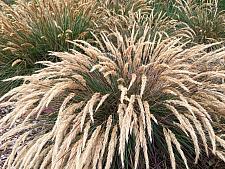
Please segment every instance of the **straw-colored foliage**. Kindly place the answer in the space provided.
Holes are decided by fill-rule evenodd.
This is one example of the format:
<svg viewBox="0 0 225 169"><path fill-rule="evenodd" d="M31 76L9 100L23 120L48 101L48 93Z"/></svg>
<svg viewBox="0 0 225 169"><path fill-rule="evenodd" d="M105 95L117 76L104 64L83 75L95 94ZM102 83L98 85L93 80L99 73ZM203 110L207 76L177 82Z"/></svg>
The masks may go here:
<svg viewBox="0 0 225 169"><path fill-rule="evenodd" d="M68 169L96 168L100 169L119 168L152 168L152 152L155 146L158 152L162 151L170 161L173 169L178 165L189 168L192 163L198 163L202 153L213 154L224 160L225 150L225 141L214 133L212 114L224 114L225 106L224 94L225 86L221 82L225 75L225 67L220 63L225 54L225 50L221 49L207 53L207 48L218 44L206 45L199 45L189 48L176 37L172 37L162 40L160 33L154 35L154 39L149 41L151 35L147 27L144 31L137 29L134 25L129 35L123 35L118 31L109 34L101 33L101 36L96 36L97 48L82 40L77 40L71 43L76 46L76 50L71 50L71 53L64 52L54 52L50 54L61 58L60 62L41 61L46 67L30 76L16 77L10 80L24 78L24 83L20 86L13 89L1 98L2 105L12 105L16 108L0 121L0 127L12 127L0 139L6 148L11 142L7 138L17 133L21 133L10 156L5 164L5 168L15 168L26 169L31 168L42 169L46 168L59 169L63 168ZM53 111L47 113L48 118L52 117L52 122L41 124L42 117L46 116L45 109L53 106ZM40 128L40 123L43 128L30 139L29 135L35 129ZM190 146L194 148L194 160L190 160L193 155ZM32 123L35 117L39 123ZM179 157L183 163L177 162ZM137 37L138 34L143 36Z"/></svg>

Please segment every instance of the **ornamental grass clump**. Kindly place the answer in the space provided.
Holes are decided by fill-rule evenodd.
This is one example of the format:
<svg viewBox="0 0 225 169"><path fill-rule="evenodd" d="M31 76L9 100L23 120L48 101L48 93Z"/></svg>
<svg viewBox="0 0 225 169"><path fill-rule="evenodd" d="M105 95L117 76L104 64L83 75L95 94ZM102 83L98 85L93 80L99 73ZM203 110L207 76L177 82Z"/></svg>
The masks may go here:
<svg viewBox="0 0 225 169"><path fill-rule="evenodd" d="M225 26L225 16L224 9L220 7L223 5L223 1L213 0L176 0L175 2L174 9L174 13L177 15L172 17L176 19L187 24L195 33L195 38L194 42L199 43L210 43L214 42L223 41L225 40L225 31L224 33Z"/></svg>
<svg viewBox="0 0 225 169"><path fill-rule="evenodd" d="M29 1L31 2L20 1L13 7L6 5L2 2L3 9L1 12L1 56L1 63L6 59L11 59L10 54L14 56L27 61L27 64L32 63L32 64L46 56L49 50L56 51L66 51L72 46L66 42L67 40L82 39L86 37L88 33L87 29L91 27L91 22L90 20L95 18L97 14L96 9L96 2L92 0L86 1L64 0L54 1L56 0L52 0L46 1L42 0L40 1ZM19 58L15 58L9 61L14 61Z"/></svg>
<svg viewBox="0 0 225 169"><path fill-rule="evenodd" d="M158 14L163 10L166 16L173 20L175 20L182 23L188 27L194 32L194 36L193 43L201 44L202 43L207 44L214 43L220 41L224 41L225 35L224 29L225 25L224 1L218 0L162 0L154 0L149 2L155 7ZM220 45L223 46L223 44Z"/></svg>
<svg viewBox="0 0 225 169"><path fill-rule="evenodd" d="M223 115L225 107L224 93L225 87L221 80L225 77L225 68L219 61L223 59L225 52L224 48L209 52L206 49L219 44L199 45L189 48L178 37L172 37L162 40L157 33L153 41L149 41L148 27L142 32L134 26L129 35L122 35L119 31L108 34L102 33L96 37L96 45L94 46L82 40L75 40L72 44L77 47L69 52L53 52L50 54L60 58L61 62L41 61L46 67L29 76L15 77L9 80L23 79L24 83L10 91L1 98L1 105L10 105L16 107L13 111L0 120L0 127L11 127L8 131L0 137L0 141L4 143L1 148L7 147L10 143L9 137L21 133L13 147L12 152L5 163L4 168L16 168L25 169L32 168L41 169L50 168L54 169L89 168L107 169L124 168L144 168L148 169L157 165L159 166L165 163L164 167L179 168L189 168L195 164L205 155L212 154L225 161L225 140L216 133L213 127L214 115ZM35 119L40 122L46 116L52 120L42 124L31 122ZM29 137L34 129L40 129L33 137ZM139 38L135 35L143 33ZM53 109L47 113L45 109Z"/></svg>
<svg viewBox="0 0 225 169"><path fill-rule="evenodd" d="M94 27L94 23L101 14L98 10L97 3L95 0L51 0L46 1L44 0L32 0L28 2L24 1L17 1L15 5L9 6L1 1L0 4L1 9L0 14L0 80L11 77L15 75L23 75L30 74L41 66L35 66L35 62L43 60L49 60L54 61L57 59L48 55L50 51L67 51L74 46L66 41L68 40L81 39L87 40L91 38L89 30ZM0 92L1 95L10 89L9 85L13 87L16 86L15 81L13 84L7 83L0 83L4 88Z"/></svg>

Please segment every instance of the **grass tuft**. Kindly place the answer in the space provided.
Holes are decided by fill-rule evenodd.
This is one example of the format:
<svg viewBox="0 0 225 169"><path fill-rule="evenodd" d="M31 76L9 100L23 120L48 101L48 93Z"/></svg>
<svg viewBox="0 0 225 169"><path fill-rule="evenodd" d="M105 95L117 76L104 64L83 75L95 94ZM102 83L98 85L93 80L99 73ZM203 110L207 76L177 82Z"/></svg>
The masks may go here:
<svg viewBox="0 0 225 169"><path fill-rule="evenodd" d="M0 120L1 127L13 127L1 137L0 141L5 141L4 146L11 144L6 138L20 132L24 132L14 146L13 151L5 164L5 168L66 168L103 168L107 169L112 168L149 168L161 164L162 160L173 168L188 168L205 156L212 154L223 160L224 156L225 141L214 131L214 116L223 114L225 105L224 96L224 85L222 81L225 76L224 66L220 63L225 53L224 49L207 52L207 49L218 44L204 45L198 45L191 47L176 36L163 39L148 40L154 35L146 33L148 29L143 32L134 25L130 34L121 36L120 31L113 31L109 34L103 33L95 37L98 48L82 40L75 40L72 44L77 47L69 52L52 52L51 55L61 58L59 62L44 61L38 62L46 66L30 76L15 77L8 80L24 79L23 85L13 89L1 98L4 105L12 105L16 108L9 114ZM53 117L51 123L30 140L23 144L30 132L37 127L32 121L36 118L39 122L46 113L46 108L53 108L47 115ZM19 118L20 124L14 125Z"/></svg>

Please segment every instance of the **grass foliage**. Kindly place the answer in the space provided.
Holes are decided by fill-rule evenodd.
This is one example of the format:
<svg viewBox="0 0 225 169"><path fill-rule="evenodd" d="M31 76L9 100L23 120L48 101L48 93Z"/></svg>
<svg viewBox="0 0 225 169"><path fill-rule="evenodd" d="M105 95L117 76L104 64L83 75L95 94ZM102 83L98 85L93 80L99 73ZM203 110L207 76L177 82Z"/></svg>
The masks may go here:
<svg viewBox="0 0 225 169"><path fill-rule="evenodd" d="M94 27L93 21L100 17L100 12L98 16L96 3L92 1L60 0L51 0L47 1L43 0L37 1L33 0L29 2L22 1L17 2L16 6L9 6L1 2L2 10L0 13L1 22L0 43L0 62L1 68L0 75L0 80L17 75L23 75L29 73L31 73L40 66L35 65L36 62L42 60L55 60L56 58L48 56L49 51L66 51L73 46L67 42L67 40L82 39L87 40L91 38L89 33L90 29ZM6 86L6 91L8 90L8 84L1 83L1 86Z"/></svg>
<svg viewBox="0 0 225 169"><path fill-rule="evenodd" d="M194 1L190 1L178 0L176 5L177 11L177 19L181 21L186 23L195 33L196 34L195 38L195 42L200 43L210 43L219 41L224 40L225 36L225 31L224 33L225 25L224 23L225 15L224 11L219 8L218 0L199 0L199 2Z"/></svg>
<svg viewBox="0 0 225 169"><path fill-rule="evenodd" d="M128 169L173 168L202 168L209 158L225 161L224 117L225 103L225 87L224 83L225 73L224 61L225 51L223 46L224 34L224 16L221 5L215 0L208 1L180 0L167 2L158 0L120 1L96 1L92 0L76 1L71 0L49 1L40 0L36 2L33 1L27 5L21 2L16 6L3 5L1 14L2 32L0 60L3 67L2 71L7 75L7 68L19 71L18 75L4 80L4 83L22 82L18 87L14 87L0 98L0 107L11 106L15 108L0 120L0 128L9 128L0 138L1 149L7 148L12 144L10 138L20 134L14 145L13 149L3 168L8 169L14 168L27 169L72 169L117 169L124 168ZM31 71L35 71L34 62L40 66L38 70L29 75L29 67ZM19 70L21 64L26 68Z"/></svg>

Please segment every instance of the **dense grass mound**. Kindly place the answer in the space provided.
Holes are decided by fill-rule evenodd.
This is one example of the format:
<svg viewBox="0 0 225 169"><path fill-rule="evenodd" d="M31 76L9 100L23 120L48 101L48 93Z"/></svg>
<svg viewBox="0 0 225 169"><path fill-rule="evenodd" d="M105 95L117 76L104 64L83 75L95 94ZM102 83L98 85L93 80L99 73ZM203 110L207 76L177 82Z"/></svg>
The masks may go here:
<svg viewBox="0 0 225 169"><path fill-rule="evenodd" d="M224 5L224 1L212 0L158 0L155 0L151 1L155 4L157 11L157 13L164 11L169 18L176 20L185 24L191 29L192 29L195 35L194 36L193 42L195 43L202 44L200 43L208 44L220 41L224 41L225 39L225 34L224 30L225 26L224 22L225 16L224 9L225 11Z"/></svg>
<svg viewBox="0 0 225 169"><path fill-rule="evenodd" d="M24 75L29 74L41 67L34 64L38 61L47 60L56 61L56 58L48 55L50 51L67 51L74 46L66 41L68 40L81 39L86 40L91 39L90 30L95 27L95 24L100 16L102 12L98 12L97 1L93 0L83 0L79 1L75 0L39 0L41 1L32 0L28 2L21 0L16 3L15 5L9 6L2 2L0 2L0 25L0 37L1 35L0 44L0 80L17 75ZM0 83L4 87L0 92L1 94L14 87L18 84L15 83Z"/></svg>
<svg viewBox="0 0 225 169"><path fill-rule="evenodd" d="M172 168L187 168L194 163L198 163L199 159L204 155L213 154L224 160L225 140L215 133L213 126L214 116L223 113L225 104L224 95L224 85L222 81L225 76L225 68L220 62L224 58L225 50L221 49L206 53L207 49L219 44L203 45L197 45L190 48L177 37L171 37L164 40L160 39L160 34L155 34L154 41L149 41L151 34L147 34L148 28L143 32L134 26L130 35L122 35L119 31L108 34L101 33L100 37L96 36L96 48L83 40L77 40L72 43L77 48L70 53L64 52L54 52L50 54L59 57L61 61L56 63L45 61L39 62L47 66L30 76L16 77L10 80L24 79L24 83L11 91L1 98L2 105L12 105L16 108L0 121L1 127L13 127L1 137L0 141L5 140L4 147L11 143L6 139L18 132L22 134L17 141L10 156L5 164L5 168L55 168L78 168L106 168L150 168L156 165L155 156L158 162L170 160ZM42 123L42 129L32 139L26 140L34 128L40 128L39 123L31 123L35 117L39 121L47 116L50 119L48 123ZM46 113L46 109L52 109ZM137 38L137 34L142 35Z"/></svg>

